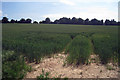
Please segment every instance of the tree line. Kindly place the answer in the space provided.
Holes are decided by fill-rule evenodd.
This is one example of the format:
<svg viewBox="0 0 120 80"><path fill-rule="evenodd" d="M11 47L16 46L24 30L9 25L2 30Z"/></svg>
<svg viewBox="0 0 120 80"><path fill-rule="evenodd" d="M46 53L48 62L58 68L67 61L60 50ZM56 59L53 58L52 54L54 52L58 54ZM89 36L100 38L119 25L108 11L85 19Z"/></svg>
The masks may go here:
<svg viewBox="0 0 120 80"><path fill-rule="evenodd" d="M44 20L39 22L35 21L31 22L33 21L29 18L27 19L21 18L18 22L18 20L11 19L10 22L7 17L3 17L1 21L0 22L5 23L28 23L41 24L72 24L85 25L120 25L120 22L118 22L113 19L112 20L106 19L105 22L103 20L99 20L95 18L90 20L88 18L85 20L84 20L81 18L74 18L76 17L70 18L65 17L58 19L57 19L52 22L50 19L51 18L47 18Z"/></svg>

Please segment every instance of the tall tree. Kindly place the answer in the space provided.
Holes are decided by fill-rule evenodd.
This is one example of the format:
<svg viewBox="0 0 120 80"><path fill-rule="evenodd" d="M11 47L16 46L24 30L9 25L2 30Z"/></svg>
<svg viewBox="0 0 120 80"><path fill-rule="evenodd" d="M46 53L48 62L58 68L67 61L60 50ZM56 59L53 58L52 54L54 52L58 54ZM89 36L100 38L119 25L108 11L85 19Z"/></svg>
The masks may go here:
<svg viewBox="0 0 120 80"><path fill-rule="evenodd" d="M89 25L89 19L87 18L84 22L85 25Z"/></svg>
<svg viewBox="0 0 120 80"><path fill-rule="evenodd" d="M78 22L78 21L74 16L71 21L72 24L77 24Z"/></svg>
<svg viewBox="0 0 120 80"><path fill-rule="evenodd" d="M16 21L15 19L15 23L18 23L17 19Z"/></svg>
<svg viewBox="0 0 120 80"><path fill-rule="evenodd" d="M7 17L3 17L2 22L3 23L9 23L8 18Z"/></svg>
<svg viewBox="0 0 120 80"><path fill-rule="evenodd" d="M90 22L91 25L98 25L98 20L94 18L94 20L93 18Z"/></svg>
<svg viewBox="0 0 120 80"><path fill-rule="evenodd" d="M27 20L26 18L26 23L31 23L32 20L28 18Z"/></svg>
<svg viewBox="0 0 120 80"><path fill-rule="evenodd" d="M23 18L18 22L21 23L25 23L27 21Z"/></svg>
<svg viewBox="0 0 120 80"><path fill-rule="evenodd" d="M54 23L55 24L59 24L59 20L55 20Z"/></svg>
<svg viewBox="0 0 120 80"><path fill-rule="evenodd" d="M110 20L106 19L105 24L106 25L110 25Z"/></svg>
<svg viewBox="0 0 120 80"><path fill-rule="evenodd" d="M50 18L46 18L45 21L45 23L50 24L51 20L50 22Z"/></svg>
<svg viewBox="0 0 120 80"><path fill-rule="evenodd" d="M117 23L114 19L110 21L112 22L109 24L113 25L117 25Z"/></svg>
<svg viewBox="0 0 120 80"><path fill-rule="evenodd" d="M82 18L78 18L78 24L84 25L82 24L84 24L84 20Z"/></svg>
<svg viewBox="0 0 120 80"><path fill-rule="evenodd" d="M15 20L13 19L11 19L10 23L15 23Z"/></svg>
<svg viewBox="0 0 120 80"><path fill-rule="evenodd" d="M60 24L70 24L70 18L62 17L64 18L60 18L59 21Z"/></svg>
<svg viewBox="0 0 120 80"><path fill-rule="evenodd" d="M100 22L100 25L103 25L104 23L102 19Z"/></svg>
<svg viewBox="0 0 120 80"><path fill-rule="evenodd" d="M33 24L38 24L38 22L36 21L34 21Z"/></svg>

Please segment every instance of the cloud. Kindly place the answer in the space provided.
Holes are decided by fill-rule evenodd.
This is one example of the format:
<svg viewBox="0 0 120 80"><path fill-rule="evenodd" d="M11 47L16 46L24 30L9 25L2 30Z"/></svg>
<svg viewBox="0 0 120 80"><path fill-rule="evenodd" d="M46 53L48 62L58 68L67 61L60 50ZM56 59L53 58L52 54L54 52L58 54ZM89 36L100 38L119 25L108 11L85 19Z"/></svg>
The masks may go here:
<svg viewBox="0 0 120 80"><path fill-rule="evenodd" d="M73 1L67 0L60 0L60 2L68 5L74 6L76 4L72 2Z"/></svg>
<svg viewBox="0 0 120 80"><path fill-rule="evenodd" d="M58 3L53 3L53 5L58 6Z"/></svg>
<svg viewBox="0 0 120 80"><path fill-rule="evenodd" d="M58 0L0 0L3 2L58 2Z"/></svg>
<svg viewBox="0 0 120 80"><path fill-rule="evenodd" d="M113 2L119 2L119 0L69 0L75 3L79 3L77 2L82 3L87 3L100 2L110 3Z"/></svg>
<svg viewBox="0 0 120 80"><path fill-rule="evenodd" d="M43 15L44 18L47 18L48 17L52 19L53 20L58 19L63 17L67 17L67 15L66 14L58 13L60 14L55 13L57 14L51 14Z"/></svg>
<svg viewBox="0 0 120 80"><path fill-rule="evenodd" d="M58 19L64 17L72 18L73 17L79 18L79 17L84 19L88 18L91 19L96 18L101 20L101 19L105 20L106 19L115 19L117 22L118 18L118 15L117 17L118 13L113 11L112 11L107 8L103 7L91 7L87 8L86 6L85 11L79 11L78 13L74 12L68 13L61 13L47 14L43 16L44 18L48 17L52 19L53 20Z"/></svg>
<svg viewBox="0 0 120 80"><path fill-rule="evenodd" d="M69 4L73 4L73 2L87 2L85 3L94 2L119 2L119 0L0 0L3 2L63 2Z"/></svg>
<svg viewBox="0 0 120 80"><path fill-rule="evenodd" d="M1 0L5 2L5 1L12 2L33 2L31 1L38 2L53 2L53 5L56 5L56 7L53 7L56 9L50 9L55 11L52 11L54 12L50 11L52 13L49 13L49 11L47 11L44 12L44 16L43 14L41 15L43 19L44 18L49 17L53 20L58 19L62 17L68 17L72 18L73 17L78 17L76 18L80 17L84 19L88 18L90 19L94 18L101 19L114 19L119 20L117 19L118 17L118 13L116 9L117 9L116 4L117 6L117 2L120 0L22 0L24 1L20 0ZM61 8L60 6L58 9L58 6L62 4L59 3L65 4L65 7L63 4ZM67 7L66 6L66 5L71 5ZM98 4L100 3L98 2L104 2L102 3ZM106 4L106 3L110 3L111 4ZM116 2L115 4L112 2ZM8 16L7 13L6 16ZM99 7L96 6L101 6ZM37 17L39 16L38 14ZM35 16L30 16L33 17ZM97 2L99 3L96 3ZM83 3L85 4L82 4ZM40 18L41 20L41 17Z"/></svg>
<svg viewBox="0 0 120 80"><path fill-rule="evenodd" d="M81 15L85 16L84 15L88 16L89 19L89 17L92 18L105 19L114 19L119 20L117 19L118 15L117 17L118 13L119 12L117 12L105 7L98 7L97 6L93 7L87 8L85 13Z"/></svg>

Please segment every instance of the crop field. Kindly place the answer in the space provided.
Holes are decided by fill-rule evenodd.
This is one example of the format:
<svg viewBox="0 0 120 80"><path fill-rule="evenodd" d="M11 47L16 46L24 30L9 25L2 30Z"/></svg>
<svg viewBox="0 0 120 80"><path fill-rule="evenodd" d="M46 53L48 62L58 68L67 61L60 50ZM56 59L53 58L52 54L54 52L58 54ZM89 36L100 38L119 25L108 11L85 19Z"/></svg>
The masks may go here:
<svg viewBox="0 0 120 80"><path fill-rule="evenodd" d="M92 48L91 50L92 46L90 40L84 36L78 35L80 36L75 37L75 38L71 43L66 50L67 53L69 53L68 60L69 63L74 63L79 65L81 63L86 63L84 62L88 61L88 59L91 53L92 53Z"/></svg>
<svg viewBox="0 0 120 80"><path fill-rule="evenodd" d="M110 61L111 57L115 63L116 61L117 60L118 62L117 57L118 57L117 53L118 55L117 51L118 53L118 40L117 36L113 34L111 35L112 34L108 35L109 34L103 35L99 34L95 34L94 36L93 34L93 40L92 38L95 50L96 55L97 54L99 54L100 57L102 62L104 63L108 63L108 61Z"/></svg>
<svg viewBox="0 0 120 80"><path fill-rule="evenodd" d="M40 63L40 61L43 57L52 55L53 54L65 51L65 53L69 54L69 56L67 58L68 64L72 64L73 63L78 65L81 64L85 64L88 60L91 54L93 53L98 54L102 63L114 62L114 63L118 62L118 26L110 26L90 25L74 25L56 24L3 24L2 31L3 38L2 43L3 53L3 57L4 63L3 61L3 66L8 67L8 66L11 67L10 65L6 66L10 61L15 62L12 64L15 64L16 59L17 58L12 56L16 56L20 58L23 57L21 62L20 60L19 62L21 66L24 63L21 63L23 60L29 62L33 62ZM11 78L17 76L17 78L21 78L25 75L20 76L20 74L11 74L15 72L16 71L11 72L10 69L12 69L13 68L9 68L9 70L8 70L4 69L3 72L4 76L7 77L6 76ZM24 64L25 65L21 67L27 71L28 71L31 69Z"/></svg>

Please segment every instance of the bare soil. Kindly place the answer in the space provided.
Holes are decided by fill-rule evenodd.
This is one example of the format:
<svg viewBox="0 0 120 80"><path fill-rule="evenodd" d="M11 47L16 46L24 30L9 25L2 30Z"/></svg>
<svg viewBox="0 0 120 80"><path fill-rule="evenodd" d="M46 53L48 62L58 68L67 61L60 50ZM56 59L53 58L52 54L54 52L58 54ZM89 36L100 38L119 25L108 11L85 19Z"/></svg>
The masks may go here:
<svg viewBox="0 0 120 80"><path fill-rule="evenodd" d="M41 73L42 75L42 69L46 72L50 72L50 73L49 77L51 78L56 77L63 78L67 77L68 78L118 78L118 74L120 72L118 72L119 70L117 66L112 64L112 63L107 64L112 67L112 71L111 69L110 71L111 68L110 68L105 65L99 63L99 61L98 56L94 55L91 55L91 63L87 65L81 65L76 67L76 66L71 65L67 65L66 62L66 57L69 55L62 53L60 53L56 54L49 58L46 58L42 59L42 61L38 64L32 63L28 64L31 65L33 69L32 71L27 73L26 78L37 78L35 77L40 76Z"/></svg>

